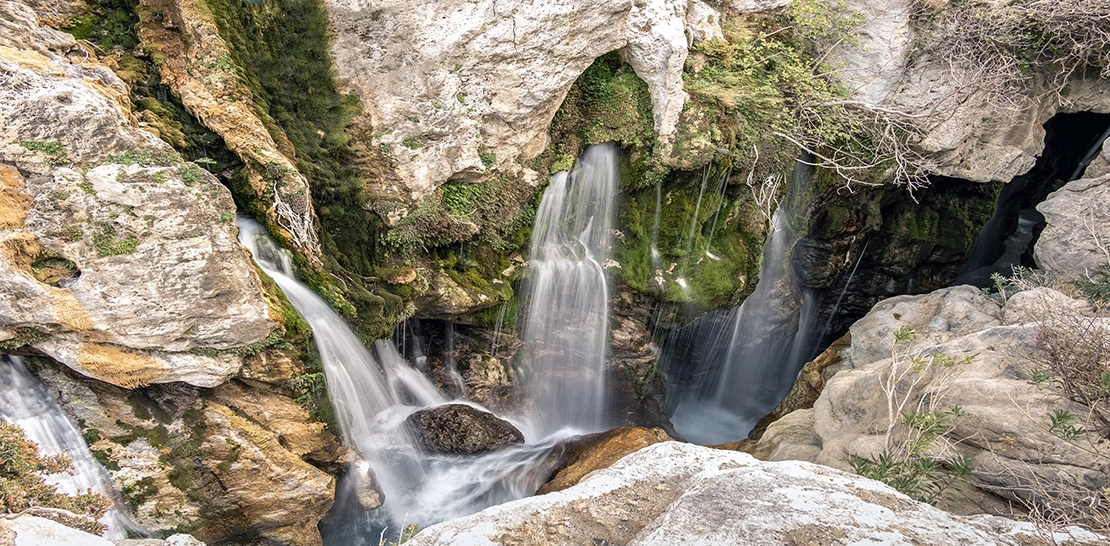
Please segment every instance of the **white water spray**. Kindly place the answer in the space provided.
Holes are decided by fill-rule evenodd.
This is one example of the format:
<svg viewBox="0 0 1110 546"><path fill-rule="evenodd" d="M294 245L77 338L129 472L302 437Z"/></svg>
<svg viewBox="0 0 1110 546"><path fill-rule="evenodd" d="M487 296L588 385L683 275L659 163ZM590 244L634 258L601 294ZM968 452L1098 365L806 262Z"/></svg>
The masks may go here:
<svg viewBox="0 0 1110 546"><path fill-rule="evenodd" d="M788 262L790 253L801 234L791 225L790 217L800 212L789 207L807 193L813 168L799 161L795 166L787 196L773 216L770 231L764 249L759 281L753 293L740 306L725 313L708 315L668 338L660 364L670 378L683 378L670 382L670 418L677 431L688 440L702 444L718 444L743 438L762 415L773 407L789 388L812 347L814 318L818 302L813 294L799 294Z"/></svg>
<svg viewBox="0 0 1110 546"><path fill-rule="evenodd" d="M259 224L242 216L238 221L241 242L250 249L257 263L278 285L295 308L310 325L323 363L329 395L334 406L343 436L371 468L385 504L373 522L366 522L349 534L332 540L337 544L377 544L377 538L366 535L369 529L388 527L393 534L409 523L427 525L476 512L486 507L532 494L547 477L550 451L562 437L550 436L541 441L471 457L434 456L417 450L404 426L404 420L416 410L449 402L427 378L410 366L388 340L376 341L373 352L364 347L344 321L322 299L292 276L286 252L276 247Z"/></svg>

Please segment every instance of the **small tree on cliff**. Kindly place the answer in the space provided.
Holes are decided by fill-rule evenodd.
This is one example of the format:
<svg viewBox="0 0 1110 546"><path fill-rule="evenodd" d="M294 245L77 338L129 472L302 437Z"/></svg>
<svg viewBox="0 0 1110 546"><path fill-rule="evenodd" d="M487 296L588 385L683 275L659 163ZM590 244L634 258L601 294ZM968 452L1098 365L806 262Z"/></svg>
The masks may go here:
<svg viewBox="0 0 1110 546"><path fill-rule="evenodd" d="M26 438L23 430L19 426L0 421L0 513L15 514L26 512L36 508L59 509L74 513L77 517L59 517L54 513L46 514L53 519L57 519L63 523L96 534L104 533L105 527L98 521L112 504L105 496L89 491L76 495L59 493L54 486L46 484L44 475L72 471L72 461L64 455L50 456L40 456L36 443Z"/></svg>

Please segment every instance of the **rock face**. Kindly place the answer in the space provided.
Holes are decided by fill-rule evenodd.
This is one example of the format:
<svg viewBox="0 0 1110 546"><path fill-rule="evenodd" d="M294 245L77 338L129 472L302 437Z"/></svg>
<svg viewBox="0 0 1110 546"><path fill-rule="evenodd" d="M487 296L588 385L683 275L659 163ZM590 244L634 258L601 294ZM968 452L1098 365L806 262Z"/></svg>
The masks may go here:
<svg viewBox="0 0 1110 546"><path fill-rule="evenodd" d="M123 495L134 520L154 533L189 527L191 533L210 544L257 540L298 545L320 544L321 539L316 525L334 502L334 478L305 461L334 466L339 447L333 437L300 406L285 396L233 382L205 392L181 383L126 391L100 382L77 378L60 367L41 364L38 373L70 416L80 423L92 453L105 463L106 470Z"/></svg>
<svg viewBox="0 0 1110 546"><path fill-rule="evenodd" d="M882 484L825 467L799 462L763 463L747 455L674 442L664 442L642 449L604 470L594 472L570 489L492 507L477 514L429 527L407 543L416 546L459 544L483 545L506 544L843 544L872 541L881 536L884 544L966 544L1017 545L1033 539L1033 526L993 517L961 518L907 498ZM1096 537L1088 533L1082 536L1094 544Z"/></svg>
<svg viewBox="0 0 1110 546"><path fill-rule="evenodd" d="M405 423L417 446L430 453L458 455L468 455L487 452L510 445L524 443L524 435L507 421L501 419L491 413L463 404L448 404L415 412L407 418Z"/></svg>
<svg viewBox="0 0 1110 546"><path fill-rule="evenodd" d="M1062 317L1091 321L1093 332L1108 326L1097 319L1082 319L1083 304L1052 290L1040 288L1011 295L1004 306L968 285L940 290L924 296L902 296L883 301L851 328L851 343L839 351L839 361L822 372L828 375L837 369L810 410L798 410L771 424L751 451L771 460L800 459L848 470L851 455L875 460L883 450L894 452L913 431L900 418L890 419L891 407L896 414L955 411L948 426L928 451L942 459L958 454L968 457L975 472L971 482L983 491L970 491L964 500L945 506L955 512L1008 514L1012 508L998 501L998 496L1020 504L1049 494L1035 483L1072 484L1050 493L1063 498L1108 485L1105 446L1068 441L1048 429L1049 415L1058 410L1086 416L1086 410L1046 384L1035 385L1029 379L1030 370L1045 369L1037 337L1055 332ZM894 344L894 333L905 325L917 332L909 344ZM894 377L897 388L893 397L885 395Z"/></svg>
<svg viewBox="0 0 1110 546"><path fill-rule="evenodd" d="M519 162L534 157L544 149L548 126L573 81L600 55L619 49L650 89L655 128L662 140L671 139L686 96L682 86L682 69L688 52L685 28L688 0L527 1L508 4L491 0L412 3L400 0L328 0L327 5L335 31L331 49L339 76L349 82L350 90L359 96L364 118L357 122L374 130L375 144L390 151L395 176L375 192L402 202L421 198L449 179L471 181L482 179L490 168L511 172L520 170ZM694 19L706 21L706 14Z"/></svg>
<svg viewBox="0 0 1110 546"><path fill-rule="evenodd" d="M1098 273L1100 268L1110 265L1110 254L1107 249L1107 243L1110 239L1110 172L1098 178L1086 178L1070 182L1036 207L1044 215L1047 223L1035 247L1034 256L1039 268L1063 280L1072 281Z"/></svg>
<svg viewBox="0 0 1110 546"><path fill-rule="evenodd" d="M246 165L244 175L255 198L267 202L265 222L310 261L320 261L321 252L316 231L316 221L306 177L296 169L292 144L276 142L259 116L252 93L228 63L230 53L213 20L207 5L196 0L143 0L139 28L139 37L145 46L163 54L164 60L158 65L162 81L179 96L184 106L208 127L222 137L229 149L237 154Z"/></svg>
<svg viewBox="0 0 1110 546"><path fill-rule="evenodd" d="M174 534L163 540L157 539L125 540L111 541L89 533L68 527L49 519L28 515L23 515L7 522L0 521L0 544L8 546L205 546L205 544L186 534ZM5 530L13 534L12 542L4 542Z"/></svg>
<svg viewBox="0 0 1110 546"><path fill-rule="evenodd" d="M919 31L913 19L918 3L907 0L895 0L879 3L860 0L847 0L848 10L864 15L864 23L858 28L859 46L839 47L830 58L857 99L868 105L911 114L924 136L916 146L935 162L928 169L934 174L982 182L1007 181L1031 168L1044 145L1043 123L1057 113L1087 111L1110 112L1110 95L1106 94L1107 80L1082 80L1073 82L1066 98L1058 103L1049 94L991 87L980 82L994 81L990 70L971 61L951 63L944 56L944 52L918 47L914 41L933 31ZM937 19L943 17L948 2L926 2L936 14L930 14Z"/></svg>
<svg viewBox="0 0 1110 546"><path fill-rule="evenodd" d="M134 126L125 86L109 70L77 56L73 62L63 54L77 46L70 36L41 27L29 8L7 1L5 41L15 47L0 46L0 290L0 341L8 349L30 345L85 374L124 387L178 381L211 388L239 370L241 348L262 342L277 328L254 267L236 240L235 206L228 191L201 167L184 162L168 145Z"/></svg>

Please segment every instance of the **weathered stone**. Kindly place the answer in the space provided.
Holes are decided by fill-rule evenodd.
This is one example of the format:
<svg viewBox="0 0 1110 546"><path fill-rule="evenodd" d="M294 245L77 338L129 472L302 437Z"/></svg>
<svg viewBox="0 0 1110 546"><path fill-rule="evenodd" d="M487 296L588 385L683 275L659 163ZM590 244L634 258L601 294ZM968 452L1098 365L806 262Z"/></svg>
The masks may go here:
<svg viewBox="0 0 1110 546"><path fill-rule="evenodd" d="M1082 179L1070 182L1052 194L1036 208L1044 215L1047 223L1035 246L1034 256L1038 266L1046 272L1062 280L1073 281L1098 273L1100 268L1110 265L1110 253L1107 249L1107 243L1110 239L1110 174L1096 179Z"/></svg>
<svg viewBox="0 0 1110 546"><path fill-rule="evenodd" d="M565 451L564 458L554 476L538 490L537 494L544 494L569 488L580 482L583 477L596 470L610 467L620 459L645 447L661 442L674 440L662 428L621 427L606 432L594 434L572 440L562 447Z"/></svg>
<svg viewBox="0 0 1110 546"><path fill-rule="evenodd" d="M315 525L331 506L334 495L334 478L301 460L328 451L326 435L318 435L322 425L312 421L305 410L284 396L228 382L211 394L182 384L163 385L128 391L89 379L77 378L60 367L41 362L36 373L45 381L67 413L80 423L93 453L106 462L108 474L125 497L133 520L155 533L185 527L200 539L221 544L235 537L251 536L284 544L319 544L321 539Z"/></svg>
<svg viewBox="0 0 1110 546"><path fill-rule="evenodd" d="M417 3L398 0L328 0L327 7L336 32L331 47L338 74L360 98L363 111L356 123L376 133L374 145L386 148L395 163L393 177L371 191L402 202L420 198L447 180L478 180L488 176L481 157L495 158L493 168L502 172L520 172L520 161L539 155L546 143L545 132L571 84L597 57L618 49L650 88L656 131L665 142L672 137L686 97L682 87L682 68L688 51L684 29L688 0L607 0L600 2L565 0L504 4L492 0Z"/></svg>
<svg viewBox="0 0 1110 546"><path fill-rule="evenodd" d="M1081 316L1086 306L1046 287L1010 295L1005 306L963 285L920 296L902 296L882 302L852 327L851 346L840 351L842 370L828 380L812 409L793 412L770 426L760 440L744 449L771 460L796 458L847 470L852 456L876 459L882 451L895 450L907 433L900 416L907 412L943 411L958 406L960 414L951 417L952 426L936 440L930 451L944 457L959 453L969 457L976 472L971 482L983 491L971 489L962 500L946 499L944 507L955 512L1008 514L1011 509L999 496L1021 504L1036 483L1074 484L1074 491L1054 490L1057 495L1083 495L1087 489L1097 490L1110 482L1105 465L1105 448L1080 446L1049 432L1044 423L1055 409L1083 416L1087 411L1046 386L1031 385L1026 373L1047 366L1037 355L1038 332L1053 328L1052 317ZM894 344L894 331L908 325L916 334L911 341ZM891 377L897 378L898 389L890 390ZM892 424L890 410L896 415Z"/></svg>
<svg viewBox="0 0 1110 546"><path fill-rule="evenodd" d="M70 527L49 519L30 515L23 515L6 522L6 524L15 534L13 546L113 546L112 542L101 537Z"/></svg>
<svg viewBox="0 0 1110 546"><path fill-rule="evenodd" d="M31 345L87 375L125 387L175 381L214 387L238 370L240 348L262 343L279 325L272 319L255 268L236 240L235 206L228 191L209 172L185 162L165 143L135 126L125 84L93 58L70 60L62 55L77 44L70 36L42 27L31 9L13 2L5 2L0 15L6 29L0 51L0 252L0 329L12 346Z"/></svg>
<svg viewBox="0 0 1110 546"><path fill-rule="evenodd" d="M417 446L430 453L465 455L488 452L500 448L525 442L523 434L507 421L500 419L493 414L464 404L448 404L415 412L406 419L405 424Z"/></svg>
<svg viewBox="0 0 1110 546"><path fill-rule="evenodd" d="M920 36L911 23L916 10L911 0L896 0L880 3L850 0L845 4L850 11L864 15L865 21L858 31L859 45L840 45L829 58L832 63L840 66L840 74L856 99L867 105L910 114L925 136L915 145L930 158L929 171L935 174L980 182L1007 181L1031 168L1044 146L1043 124L1056 113L1085 111L1110 112L1110 97L1106 94L1107 81L1093 79L1070 82L1068 100L1061 105L1035 90L1025 94L1009 89L996 89L978 84L989 79L974 62L950 63L942 53L914 46ZM932 2L933 9L943 9L945 2Z"/></svg>
<svg viewBox="0 0 1110 546"><path fill-rule="evenodd" d="M1034 539L1036 531L1030 524L988 517L962 518L912 500L882 484L825 467L800 462L762 463L747 455L674 442L662 442L637 451L608 468L594 472L570 489L498 505L473 515L428 527L407 543L413 546L460 544L480 545L509 544L843 544L872 541L879 537L887 544L949 544L1018 545ZM1100 538L1076 529L1075 534L1093 545Z"/></svg>

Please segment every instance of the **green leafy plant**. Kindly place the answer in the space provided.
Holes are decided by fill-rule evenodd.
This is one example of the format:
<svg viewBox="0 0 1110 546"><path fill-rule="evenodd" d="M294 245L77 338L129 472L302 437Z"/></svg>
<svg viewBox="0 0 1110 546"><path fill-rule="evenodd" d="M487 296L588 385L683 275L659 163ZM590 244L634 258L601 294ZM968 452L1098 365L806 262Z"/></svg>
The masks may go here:
<svg viewBox="0 0 1110 546"><path fill-rule="evenodd" d="M59 141L31 141L20 141L21 146L28 150L41 153L46 156L46 163L51 166L57 166L69 163L70 160L64 147Z"/></svg>
<svg viewBox="0 0 1110 546"><path fill-rule="evenodd" d="M1051 433L1065 440L1071 441L1081 437L1087 434L1086 430L1080 426L1076 426L1078 418L1068 410L1056 408L1047 414L1048 422L1048 428Z"/></svg>
<svg viewBox="0 0 1110 546"><path fill-rule="evenodd" d="M26 437L20 426L0 421L0 510L4 513L17 513L38 507L60 509L77 514L77 518L64 518L61 522L95 534L103 533L106 527L97 521L111 506L110 500L101 494L88 491L75 495L59 493L55 487L45 483L44 476L73 470L70 458L63 456L41 456L37 445Z"/></svg>
<svg viewBox="0 0 1110 546"><path fill-rule="evenodd" d="M968 456L955 452L946 436L954 429L956 419L968 417L969 413L958 405L938 406L943 396L942 391L921 392L918 387L930 376L934 385L941 385L958 371L957 366L971 361L965 358L958 359L937 351L918 355L900 354L898 348L917 338L916 330L903 324L894 333L890 371L880 385L886 397L889 417L884 450L874 459L851 455L848 462L857 474L880 481L917 500L935 505L946 496L959 490L957 486L973 474L972 460Z"/></svg>

